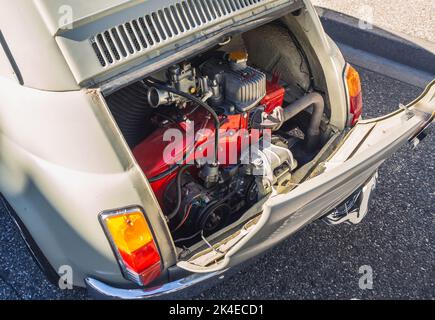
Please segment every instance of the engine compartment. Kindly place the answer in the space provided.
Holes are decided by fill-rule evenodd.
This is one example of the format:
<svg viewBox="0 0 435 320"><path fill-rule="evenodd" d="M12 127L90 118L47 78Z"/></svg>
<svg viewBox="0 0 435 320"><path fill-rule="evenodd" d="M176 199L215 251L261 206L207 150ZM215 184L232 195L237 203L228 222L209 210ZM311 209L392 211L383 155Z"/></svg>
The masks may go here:
<svg viewBox="0 0 435 320"><path fill-rule="evenodd" d="M114 117L142 170L147 178L164 213L174 241L178 247L187 247L214 234L235 222L248 210L264 198L289 191L295 184L293 173L312 160L322 147L322 121L325 116L325 105L323 95L309 87L310 77L308 63L298 48L294 47L290 59L298 60L292 63L300 69L279 66L287 59L278 59L274 64L252 47L254 34L249 32L232 40L231 44L212 49L195 57L170 66L131 85L108 97L107 101ZM264 42L279 48L278 56L288 53L288 46L292 39L287 36L287 46L266 38ZM283 33L283 28L273 27L279 33ZM267 30L271 26L265 26L260 32ZM291 72L300 72L293 78Z"/></svg>

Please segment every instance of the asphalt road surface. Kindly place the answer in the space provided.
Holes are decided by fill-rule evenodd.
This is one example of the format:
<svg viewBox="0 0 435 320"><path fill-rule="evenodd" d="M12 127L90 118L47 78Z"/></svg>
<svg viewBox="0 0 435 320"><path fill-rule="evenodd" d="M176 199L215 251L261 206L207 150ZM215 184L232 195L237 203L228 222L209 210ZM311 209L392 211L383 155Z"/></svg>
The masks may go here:
<svg viewBox="0 0 435 320"><path fill-rule="evenodd" d="M252 265L199 296L198 299L380 299L399 298L403 299L418 298L435 299L435 223L435 172L434 168L435 138L432 134L415 151L409 146L405 146L382 166L378 188L372 202L371 212L359 226L343 225L332 227L321 221L315 222L267 253ZM29 255L14 225L6 213L4 208L0 208L0 299L82 299L87 297L84 290L62 291L48 283ZM411 101L421 90L372 72L360 70L363 82L366 118L385 114L396 109L399 104ZM372 290L360 290L358 281L362 275L358 273L360 266L371 266L374 277Z"/></svg>
<svg viewBox="0 0 435 320"><path fill-rule="evenodd" d="M384 29L401 33L430 42L435 43L435 1L431 0L413 0L415 1L402 0L311 0L314 5L327 8L350 15L367 21L371 21L374 25Z"/></svg>

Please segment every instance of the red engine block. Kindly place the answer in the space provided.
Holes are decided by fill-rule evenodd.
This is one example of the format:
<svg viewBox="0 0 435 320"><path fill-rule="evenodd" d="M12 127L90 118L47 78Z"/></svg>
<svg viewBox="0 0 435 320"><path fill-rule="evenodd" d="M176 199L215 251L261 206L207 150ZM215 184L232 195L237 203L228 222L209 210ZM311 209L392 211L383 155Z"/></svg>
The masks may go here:
<svg viewBox="0 0 435 320"><path fill-rule="evenodd" d="M183 163L192 163L196 160L207 157L207 152L206 143L214 144L214 125L207 112L202 109L197 109L189 118L189 122L184 121L177 124L169 124L155 131L132 151L140 167L148 178L153 178L169 170L173 165L182 161L186 154L189 154ZM224 166L230 164L230 154L226 150L237 150L239 156L242 151L241 135L229 133L237 132L242 129L248 129L249 118L247 114L238 114L236 115L222 116L221 121L219 149L224 154L219 156L220 164ZM271 113L277 106L282 106L284 98L285 90L278 84L278 80L275 76L272 80L267 83L267 94L260 104L265 106L265 112ZM175 160L171 163L167 163L164 158L164 153L169 144L174 143L163 140L164 133L170 129L182 129L183 141L170 148L177 151L177 154L173 153L170 157ZM164 194L168 186L177 175L178 171L174 171L171 175L150 184L161 206L163 207ZM204 131L207 134L201 136L194 144L195 152L190 152L192 148L193 142L189 143L189 130L196 133L202 129L208 129ZM256 136L250 136L251 142L260 137ZM188 114L191 110L187 108L184 114ZM205 147L203 152L200 147ZM193 123L194 130L191 129Z"/></svg>

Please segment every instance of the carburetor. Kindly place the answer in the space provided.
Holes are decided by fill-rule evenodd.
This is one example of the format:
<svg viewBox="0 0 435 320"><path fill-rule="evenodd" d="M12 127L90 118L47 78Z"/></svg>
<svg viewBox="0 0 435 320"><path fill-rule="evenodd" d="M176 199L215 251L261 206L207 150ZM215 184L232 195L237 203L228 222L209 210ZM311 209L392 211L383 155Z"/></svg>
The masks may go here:
<svg viewBox="0 0 435 320"><path fill-rule="evenodd" d="M183 64L172 65L167 71L167 77L169 81L170 86L176 89L176 90L194 95L197 93L198 81L197 77L196 70L190 63L181 63ZM148 91L147 95L148 103L151 107L156 108L162 105L176 104L179 107L184 107L187 100L182 97L166 91L162 91L152 87L147 90Z"/></svg>
<svg viewBox="0 0 435 320"><path fill-rule="evenodd" d="M237 51L229 54L222 53L222 57L217 57L211 58L199 66L199 72L189 63L185 63L173 66L168 69L166 74L168 83L173 89L199 97L213 107L222 109L228 114L247 113L256 107L265 97L267 93L267 79L266 74L247 65L248 55L242 51ZM185 107L186 100L176 94L159 90L152 87L148 91L148 102L151 107L156 108L161 105L175 104L179 107Z"/></svg>

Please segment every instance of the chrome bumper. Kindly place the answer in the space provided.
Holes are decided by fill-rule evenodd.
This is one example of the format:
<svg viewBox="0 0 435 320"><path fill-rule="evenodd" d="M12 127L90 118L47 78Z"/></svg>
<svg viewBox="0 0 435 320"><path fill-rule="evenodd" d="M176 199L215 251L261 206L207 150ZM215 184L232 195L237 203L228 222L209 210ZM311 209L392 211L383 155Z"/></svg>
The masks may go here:
<svg viewBox="0 0 435 320"><path fill-rule="evenodd" d="M227 270L222 271L203 274L193 274L185 278L168 283L158 287L146 289L123 289L110 286L98 280L90 278L86 278L85 281L88 293L92 298L100 300L142 300L164 298L178 298L178 294L182 294L184 296L190 296L188 292L192 292L195 287L199 287L202 282L215 278L224 279L224 274Z"/></svg>

